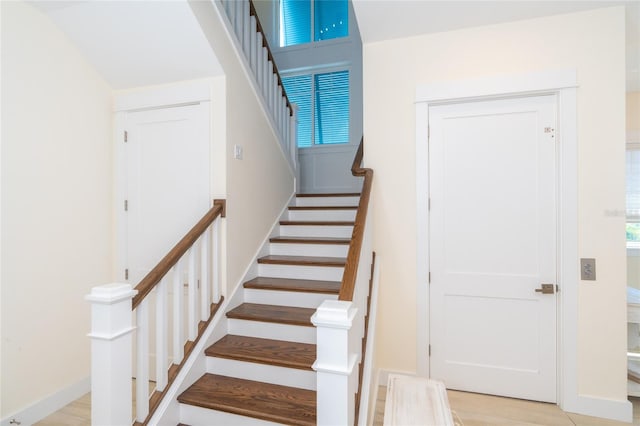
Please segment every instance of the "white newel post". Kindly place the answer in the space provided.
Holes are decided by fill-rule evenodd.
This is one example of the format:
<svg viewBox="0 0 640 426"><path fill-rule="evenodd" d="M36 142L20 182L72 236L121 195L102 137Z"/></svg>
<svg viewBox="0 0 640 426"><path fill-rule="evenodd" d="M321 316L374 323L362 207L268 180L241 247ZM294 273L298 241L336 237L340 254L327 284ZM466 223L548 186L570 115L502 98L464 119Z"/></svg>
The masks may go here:
<svg viewBox="0 0 640 426"><path fill-rule="evenodd" d="M312 368L317 372L317 424L321 426L338 425L350 425L354 423L355 402L354 398L357 386L358 362L358 354L350 345L349 334L355 319L357 309L352 302L327 300L316 311L311 320L317 329L317 359Z"/></svg>
<svg viewBox="0 0 640 426"><path fill-rule="evenodd" d="M132 333L135 329L132 325L132 298L138 293L128 284L115 283L91 288L92 292L84 298L92 304L91 323L91 332L88 336L92 339L91 352L91 411L92 425L130 425L132 421Z"/></svg>

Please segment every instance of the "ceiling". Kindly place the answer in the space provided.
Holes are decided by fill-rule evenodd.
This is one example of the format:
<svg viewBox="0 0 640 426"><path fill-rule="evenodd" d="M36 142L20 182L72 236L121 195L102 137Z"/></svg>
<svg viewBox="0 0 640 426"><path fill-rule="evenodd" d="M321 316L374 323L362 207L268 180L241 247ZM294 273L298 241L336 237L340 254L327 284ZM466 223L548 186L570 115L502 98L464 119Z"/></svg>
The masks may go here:
<svg viewBox="0 0 640 426"><path fill-rule="evenodd" d="M30 1L51 18L78 48L84 56L114 89L124 89L206 77L223 74L222 68L204 35L186 0L159 1L49 1Z"/></svg>
<svg viewBox="0 0 640 426"><path fill-rule="evenodd" d="M559 14L576 12L589 9L619 5L626 5L626 31L627 91L640 90L640 0L628 1L581 1L559 0L520 1L508 0L496 1L420 0L352 0L363 44L368 43L429 33L448 31L477 26L488 25ZM389 19L389 10L393 10L394 19Z"/></svg>
<svg viewBox="0 0 640 426"><path fill-rule="evenodd" d="M204 35L186 0L107 1L95 0L32 0L31 2L51 18L114 89L125 89L147 85L160 84L223 74L222 68ZM640 0L626 1L591 1L549 0L527 1L504 0L500 1L470 0L353 0L354 6L363 43L367 43L422 34L439 32L572 12L614 5L627 5L627 90L640 90ZM388 19L391 9L395 19Z"/></svg>

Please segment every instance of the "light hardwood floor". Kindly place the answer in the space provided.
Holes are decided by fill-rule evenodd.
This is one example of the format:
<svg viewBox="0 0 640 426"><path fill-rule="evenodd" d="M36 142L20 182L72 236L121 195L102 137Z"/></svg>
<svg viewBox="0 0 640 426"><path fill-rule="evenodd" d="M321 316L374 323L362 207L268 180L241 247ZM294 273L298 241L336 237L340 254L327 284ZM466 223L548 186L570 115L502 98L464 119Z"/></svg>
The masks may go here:
<svg viewBox="0 0 640 426"><path fill-rule="evenodd" d="M508 398L454 391L448 391L448 396L454 419L459 424L465 426L511 426L515 425L528 426L621 426L630 424L563 412L555 405ZM71 426L90 425L90 393L82 397L37 423L38 426ZM381 386L378 391L373 426L382 426L384 415L384 405L386 393L386 386ZM640 398L630 398L634 406L634 425L640 426Z"/></svg>
<svg viewBox="0 0 640 426"><path fill-rule="evenodd" d="M447 391L449 402L456 425L471 426L511 426L515 425L532 426L628 426L628 423L614 421L564 412L557 405L464 392L454 391ZM373 426L383 426L386 386L380 386L376 403ZM633 425L640 426L640 398L630 398L634 406L634 416Z"/></svg>

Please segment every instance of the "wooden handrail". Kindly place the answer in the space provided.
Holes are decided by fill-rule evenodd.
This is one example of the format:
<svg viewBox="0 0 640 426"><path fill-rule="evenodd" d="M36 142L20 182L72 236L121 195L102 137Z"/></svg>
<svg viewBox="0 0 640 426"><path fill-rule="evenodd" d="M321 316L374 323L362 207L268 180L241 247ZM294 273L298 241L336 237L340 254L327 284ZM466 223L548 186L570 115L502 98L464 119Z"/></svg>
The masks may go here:
<svg viewBox="0 0 640 426"><path fill-rule="evenodd" d="M135 288L139 293L132 299L132 310L134 310L162 279L167 273L189 249L213 222L219 216L226 217L226 200L214 200L214 205L203 217L168 253L140 282Z"/></svg>
<svg viewBox="0 0 640 426"><path fill-rule="evenodd" d="M268 43L265 31L264 31L257 13L253 0L249 0L250 10L250 15L255 17L257 25L257 29L262 35L262 46L267 48L268 59L272 62L274 69L274 73L276 74L279 86L282 88L282 93L291 117L293 114L293 109L290 102L288 97L284 86L271 49Z"/></svg>
<svg viewBox="0 0 640 426"><path fill-rule="evenodd" d="M364 234L366 222L373 177L373 170L369 168L362 168L361 165L363 157L363 138L361 140L353 162L351 170L354 176L364 177L362 189L349 248L339 296L339 300L346 301L352 301L355 288L356 278Z"/></svg>

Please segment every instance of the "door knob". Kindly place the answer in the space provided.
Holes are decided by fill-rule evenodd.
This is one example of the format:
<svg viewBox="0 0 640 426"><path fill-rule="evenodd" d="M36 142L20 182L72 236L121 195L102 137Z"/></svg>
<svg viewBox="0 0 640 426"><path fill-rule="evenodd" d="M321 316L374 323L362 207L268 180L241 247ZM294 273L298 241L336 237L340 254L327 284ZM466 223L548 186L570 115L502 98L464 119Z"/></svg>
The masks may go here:
<svg viewBox="0 0 640 426"><path fill-rule="evenodd" d="M541 284L541 288L535 289L535 292L539 292L543 294L553 294L555 293L554 288L554 284Z"/></svg>

